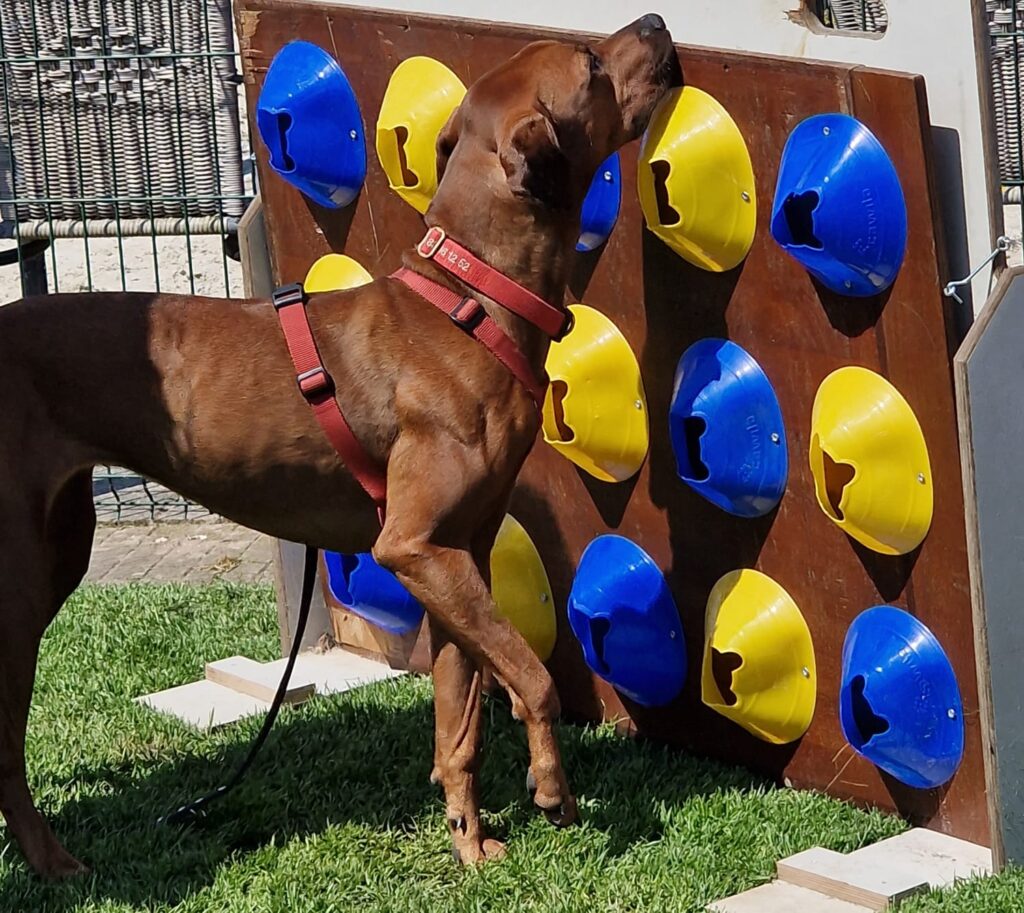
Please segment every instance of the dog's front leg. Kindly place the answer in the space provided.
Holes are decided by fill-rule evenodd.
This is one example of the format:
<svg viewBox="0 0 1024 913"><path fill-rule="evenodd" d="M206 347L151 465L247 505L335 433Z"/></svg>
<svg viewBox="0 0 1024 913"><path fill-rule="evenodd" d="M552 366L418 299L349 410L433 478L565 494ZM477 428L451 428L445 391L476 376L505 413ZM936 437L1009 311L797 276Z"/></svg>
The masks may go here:
<svg viewBox="0 0 1024 913"><path fill-rule="evenodd" d="M560 710L557 693L551 676L521 635L506 620L499 618L471 547L487 524L486 518L498 505L488 503L487 494L494 481L493 467L481 465L479 451L454 441L400 441L393 450L388 468L388 517L373 552L378 563L394 572L429 614L479 666L490 666L517 697L529 744L534 801L556 825L567 825L576 819L576 804L567 784L553 727Z"/></svg>
<svg viewBox="0 0 1024 913"><path fill-rule="evenodd" d="M499 841L485 837L480 818L479 785L478 781L482 740L482 706L483 674L479 666L451 640L447 630L437 620L429 619L435 706L435 762L431 780L441 784L445 794L448 823L451 832L453 857L461 864L470 864L504 856L504 845ZM473 550L477 566L489 586L490 580L489 556L503 513L475 539Z"/></svg>
<svg viewBox="0 0 1024 913"><path fill-rule="evenodd" d="M504 856L504 847L499 841L485 838L480 819L478 776L482 735L481 694L482 675L479 668L449 637L443 626L431 619L430 629L435 697L435 764L431 779L440 783L444 791L453 855L457 862L471 864Z"/></svg>

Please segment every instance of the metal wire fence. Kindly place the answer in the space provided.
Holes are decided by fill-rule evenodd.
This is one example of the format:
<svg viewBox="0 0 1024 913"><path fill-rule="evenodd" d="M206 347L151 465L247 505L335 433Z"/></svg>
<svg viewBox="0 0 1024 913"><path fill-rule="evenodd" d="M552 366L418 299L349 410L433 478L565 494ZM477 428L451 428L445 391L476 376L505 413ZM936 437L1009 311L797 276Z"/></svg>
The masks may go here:
<svg viewBox="0 0 1024 913"><path fill-rule="evenodd" d="M1024 69L1022 65L1024 14L1020 0L987 0L986 5L990 39L991 76L993 92L993 110L996 129L1000 174L1005 196L1017 203L1021 203L1021 188L1024 183L1024 147L1021 132L1021 82Z"/></svg>
<svg viewBox="0 0 1024 913"><path fill-rule="evenodd" d="M1004 233L1011 238L1011 251L1007 256L1009 265L1020 265L1020 245L1024 224L1024 139L1022 135L1022 78L1024 74L1024 0L986 0L985 7L989 37L989 55L992 92L992 115L995 126L999 174L1003 201Z"/></svg>
<svg viewBox="0 0 1024 913"><path fill-rule="evenodd" d="M888 15L884 0L814 0L814 11L822 23L829 28L876 33L884 33L888 25Z"/></svg>
<svg viewBox="0 0 1024 913"><path fill-rule="evenodd" d="M126 290L181 292L230 296L242 293L242 279L237 257L237 222L255 191L247 124L243 114L230 0L0 0L0 303L43 291ZM98 512L103 519L150 519L163 516L192 517L202 510L125 470L102 467L93 482Z"/></svg>

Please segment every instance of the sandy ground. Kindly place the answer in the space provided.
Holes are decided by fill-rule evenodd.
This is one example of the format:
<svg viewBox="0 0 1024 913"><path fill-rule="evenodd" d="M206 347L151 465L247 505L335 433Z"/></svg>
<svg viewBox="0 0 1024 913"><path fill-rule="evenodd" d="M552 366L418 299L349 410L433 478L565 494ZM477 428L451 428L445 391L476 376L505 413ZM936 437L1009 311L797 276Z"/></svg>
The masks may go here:
<svg viewBox="0 0 1024 913"><path fill-rule="evenodd" d="M1009 266L1019 266L1024 264L1024 247L1022 247L1022 206L1015 204L1004 206L1004 233L1012 239L1013 243L1007 254L1007 261Z"/></svg>
<svg viewBox="0 0 1024 913"><path fill-rule="evenodd" d="M216 235L196 235L188 238L184 236L124 238L120 243L114 238L57 240L45 253L48 287L51 292L104 291L160 291L202 295L241 297L243 289L240 263L225 256L221 237ZM243 114L240 132L240 158L243 183L246 193L254 195L254 167L251 155L251 137ZM0 267L0 305L22 297L18 265ZM244 89L239 85L239 112L246 111ZM0 241L0 250L13 247L13 241Z"/></svg>
<svg viewBox="0 0 1024 913"><path fill-rule="evenodd" d="M114 239L96 239L86 242L82 239L58 240L45 255L50 291L119 290L153 291L157 290L204 295L237 297L242 295L241 265L224 254L222 240L217 236L195 236L188 239L182 237L150 238L126 238L120 244ZM1004 207L1005 232L1015 242L1008 254L1010 266L1024 263L1022 207L1014 204ZM21 298L21 285L17 265L0 267L0 304ZM120 278L123 263L124 281Z"/></svg>
<svg viewBox="0 0 1024 913"><path fill-rule="evenodd" d="M225 256L220 236L192 236L194 237L126 238L119 245L117 239L75 239L57 240L45 254L48 285L51 291L74 292L90 290L112 291L125 289L135 291L160 291L236 297L242 295L241 264ZM17 264L0 268L0 304L15 300L23 294ZM123 263L124 281L121 276Z"/></svg>

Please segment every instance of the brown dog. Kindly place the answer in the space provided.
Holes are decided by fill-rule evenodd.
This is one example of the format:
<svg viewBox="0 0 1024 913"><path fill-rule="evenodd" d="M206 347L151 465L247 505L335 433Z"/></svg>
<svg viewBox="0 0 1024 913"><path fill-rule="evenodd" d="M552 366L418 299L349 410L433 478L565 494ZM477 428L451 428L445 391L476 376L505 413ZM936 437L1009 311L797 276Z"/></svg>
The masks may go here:
<svg viewBox="0 0 1024 913"><path fill-rule="evenodd" d="M518 633L495 616L487 581L488 556L520 468L538 433L538 411L523 387L489 352L400 282L382 279L356 290L315 296L309 303L310 322L345 416L368 453L387 467L388 511L382 532L369 499L346 471L299 393L277 318L269 303L144 294L80 294L25 300L0 309L0 789L0 808L32 868L59 877L82 869L64 850L33 803L25 778L24 739L38 646L47 625L87 571L94 528L90 467L98 463L125 465L245 525L282 538L349 553L368 549L397 576L428 610L434 653L436 740L434 776L444 787L456 858L472 863L502 850L482 835L477 792L482 667L497 673L528 733L533 801L559 825L576 817L552 726L560 708L551 677ZM438 138L439 191L425 219L549 302L561 305L579 226L580 206L592 175L606 156L641 133L664 90L680 78L677 56L661 17L650 14L593 46L545 41L530 45L475 83ZM482 296L480 300L542 376L548 340L536 329ZM409 255L407 265L454 289L459 284L431 263Z"/></svg>

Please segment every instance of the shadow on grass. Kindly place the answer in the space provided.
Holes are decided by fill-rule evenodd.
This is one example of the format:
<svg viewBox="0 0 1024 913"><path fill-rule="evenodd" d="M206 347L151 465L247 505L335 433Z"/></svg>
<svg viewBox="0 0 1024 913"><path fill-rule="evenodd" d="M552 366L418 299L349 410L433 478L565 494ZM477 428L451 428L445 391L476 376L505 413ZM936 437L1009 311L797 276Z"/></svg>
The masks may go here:
<svg viewBox="0 0 1024 913"><path fill-rule="evenodd" d="M441 792L429 784L432 744L432 707L426 694L394 710L360 698L322 699L282 719L250 774L237 791L214 807L202 825L184 831L154 823L161 815L223 781L245 754L255 723L215 757L179 757L140 771L136 760L78 771L74 778L73 797L49 820L68 849L92 867L92 876L60 884L44 884L21 863L10 868L0 888L0 910L65 911L84 902L109 900L149 907L155 903L177 904L209 886L224 865L347 822L368 828L407 834L410 841L428 830L432 847L443 830ZM616 856L661 836L659 809L682 804L692 796L761 782L741 771L701 761L663 747L564 724L559 734L571 783L586 799L586 824L609 835L605 852ZM488 722L482 777L484 810L497 813L499 835L527 843L521 832L535 814L524 790L527 753L524 734L500 703L489 699L485 711ZM438 847L437 870L453 866L445 842Z"/></svg>

